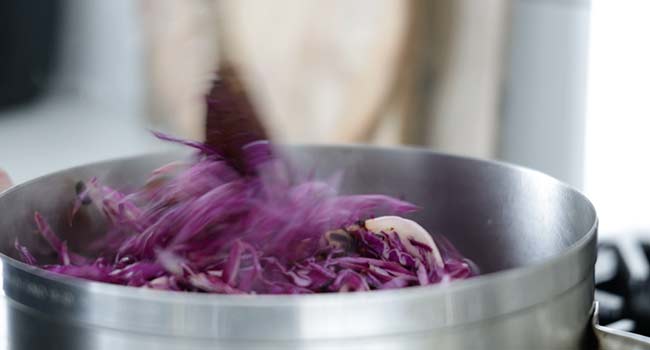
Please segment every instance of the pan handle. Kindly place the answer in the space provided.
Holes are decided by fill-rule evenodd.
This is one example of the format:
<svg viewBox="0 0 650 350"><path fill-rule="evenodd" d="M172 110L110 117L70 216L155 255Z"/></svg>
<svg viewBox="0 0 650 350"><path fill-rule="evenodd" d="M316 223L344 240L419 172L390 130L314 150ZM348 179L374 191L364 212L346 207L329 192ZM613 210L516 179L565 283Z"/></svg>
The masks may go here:
<svg viewBox="0 0 650 350"><path fill-rule="evenodd" d="M598 318L598 302L594 302L592 310L592 328L598 342L598 349L606 350L650 350L650 338L632 333L619 330L599 325Z"/></svg>

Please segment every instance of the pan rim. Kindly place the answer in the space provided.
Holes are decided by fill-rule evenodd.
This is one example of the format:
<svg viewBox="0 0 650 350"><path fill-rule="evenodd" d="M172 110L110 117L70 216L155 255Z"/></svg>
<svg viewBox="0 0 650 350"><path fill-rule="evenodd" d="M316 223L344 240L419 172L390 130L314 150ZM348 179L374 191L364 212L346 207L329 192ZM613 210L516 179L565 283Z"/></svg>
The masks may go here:
<svg viewBox="0 0 650 350"><path fill-rule="evenodd" d="M563 252L530 265L526 265L482 275L466 280L454 282L448 285L439 285L347 294L281 295L223 295L162 291L114 285L55 275L23 263L0 253L6 279L7 274L26 273L40 283L53 284L79 294L79 298L108 298L136 303L146 303L164 308L183 307L194 309L208 308L214 311L226 308L235 312L258 310L302 308L306 310L317 310L345 306L353 307L362 303L371 307L399 303L407 306L422 300L429 301L439 300L453 303L457 296L469 297L487 286L512 285L540 274L577 262L590 260L591 264L580 268L579 274L593 273L593 263L595 259L595 244L597 237L598 218L594 206L583 193L539 171L503 162L447 154L414 147L383 147L360 145L295 145L300 149L328 149L334 151L361 150L375 152L420 152L441 157L463 160L489 165L544 178L557 186L577 194L581 200L588 204L588 208L595 218L589 230ZM543 296L513 302L507 307L501 307L470 315L461 319L446 319L439 323L429 322L414 329L413 325L391 329L392 333L412 332L473 322L516 311L541 303L564 292L574 285L564 283L539 294ZM48 174L15 186L0 194L0 200L7 194L18 191L43 178L93 166L115 162L134 161L146 157L176 158L186 152L164 152L152 154L139 155L90 163ZM112 321L80 315L78 308L61 305L55 311L92 325L113 328L131 328L132 325L121 325ZM200 332L184 329L179 330L164 324L159 324L153 327L144 327L141 331L166 332L176 332L180 335L196 336ZM11 299L28 307L30 303L8 294ZM323 333L313 332L312 337L318 338ZM228 334L215 334L216 337L226 337ZM354 336L364 336L362 331ZM341 336L352 336L350 332ZM387 334L383 328L381 334Z"/></svg>

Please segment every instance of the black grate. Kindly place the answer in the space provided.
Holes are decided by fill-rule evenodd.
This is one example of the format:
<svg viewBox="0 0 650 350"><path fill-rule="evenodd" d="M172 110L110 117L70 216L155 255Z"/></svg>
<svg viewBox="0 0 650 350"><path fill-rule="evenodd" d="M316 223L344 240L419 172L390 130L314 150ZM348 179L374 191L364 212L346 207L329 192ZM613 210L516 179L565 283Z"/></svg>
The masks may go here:
<svg viewBox="0 0 650 350"><path fill-rule="evenodd" d="M599 316L601 324L611 326L644 335L650 337L650 241L646 242L641 240L624 238L620 240L612 241L605 241L598 246L598 260L596 266L596 300L600 303Z"/></svg>

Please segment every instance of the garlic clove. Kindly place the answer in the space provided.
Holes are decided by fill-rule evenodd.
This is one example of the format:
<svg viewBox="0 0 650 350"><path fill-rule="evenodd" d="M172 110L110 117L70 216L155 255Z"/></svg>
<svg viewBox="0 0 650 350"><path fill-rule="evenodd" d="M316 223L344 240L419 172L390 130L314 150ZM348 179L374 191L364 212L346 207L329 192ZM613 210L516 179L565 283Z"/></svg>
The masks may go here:
<svg viewBox="0 0 650 350"><path fill-rule="evenodd" d="M365 220L365 228L370 231L375 233L384 232L386 233L393 232L397 233L400 240L407 250L413 255L420 256L419 250L408 240L411 239L430 246L432 250L433 263L439 267L443 267L444 263L439 250L430 234L424 228L414 221L396 216L384 216L376 218Z"/></svg>

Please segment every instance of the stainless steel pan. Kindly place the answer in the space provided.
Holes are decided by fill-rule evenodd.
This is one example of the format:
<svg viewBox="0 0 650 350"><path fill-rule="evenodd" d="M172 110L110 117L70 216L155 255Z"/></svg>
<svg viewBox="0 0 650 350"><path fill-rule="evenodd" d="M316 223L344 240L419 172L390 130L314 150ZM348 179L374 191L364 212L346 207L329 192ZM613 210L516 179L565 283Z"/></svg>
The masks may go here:
<svg viewBox="0 0 650 350"><path fill-rule="evenodd" d="M623 343L619 334L604 333L592 325L597 216L592 204L580 193L541 173L500 163L461 158L414 149L383 149L364 147L296 147L288 150L297 163L325 175L344 168L343 192L380 193L402 196L423 208L413 217L432 232L441 233L481 267L482 276L448 285L366 293L299 296L224 296L152 291L56 277L17 262L13 244L17 237L44 260L53 256L35 232L32 216L38 209L71 244L73 249L82 249L85 241L101 232L101 221L88 211L70 228L65 219L77 181L99 176L105 183L122 188L140 185L153 168L182 155L178 154L146 156L93 164L56 173L16 187L0 195L0 246L10 339L13 349L121 349L158 350L257 349L526 349L593 348L595 344L594 328L602 340ZM642 337L635 345L648 346Z"/></svg>

